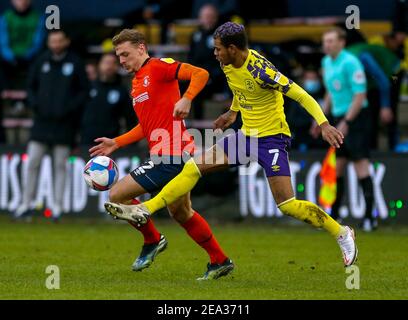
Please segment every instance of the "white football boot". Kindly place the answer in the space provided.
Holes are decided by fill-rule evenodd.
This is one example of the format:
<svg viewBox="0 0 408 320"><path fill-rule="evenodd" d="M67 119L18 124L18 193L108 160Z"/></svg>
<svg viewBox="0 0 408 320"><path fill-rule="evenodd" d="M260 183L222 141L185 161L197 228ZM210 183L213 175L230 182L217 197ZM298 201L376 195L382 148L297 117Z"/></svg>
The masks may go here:
<svg viewBox="0 0 408 320"><path fill-rule="evenodd" d="M357 247L355 243L355 237L354 230L351 228L347 226L344 227L346 233L337 237L337 241L339 245L343 255L343 259L345 267L351 266L357 259L358 251Z"/></svg>
<svg viewBox="0 0 408 320"><path fill-rule="evenodd" d="M104 206L108 214L112 215L116 219L126 220L135 223L139 227L147 223L150 216L149 212L145 208L143 204L135 205L127 205L109 202L105 202Z"/></svg>

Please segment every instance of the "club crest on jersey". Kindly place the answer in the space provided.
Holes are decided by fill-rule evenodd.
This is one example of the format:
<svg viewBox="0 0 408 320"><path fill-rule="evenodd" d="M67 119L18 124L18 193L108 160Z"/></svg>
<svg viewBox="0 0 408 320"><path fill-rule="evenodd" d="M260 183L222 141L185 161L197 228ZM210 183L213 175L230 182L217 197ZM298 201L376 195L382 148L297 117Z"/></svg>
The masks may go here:
<svg viewBox="0 0 408 320"><path fill-rule="evenodd" d="M358 84L364 84L366 81L365 75L363 71L359 70L355 72L354 71L353 78L354 82Z"/></svg>
<svg viewBox="0 0 408 320"><path fill-rule="evenodd" d="M255 85L253 81L249 79L246 79L245 81L245 85L246 89L250 92L254 92L255 88Z"/></svg>
<svg viewBox="0 0 408 320"><path fill-rule="evenodd" d="M144 87L148 87L150 83L150 79L149 76L145 76L143 80L143 85Z"/></svg>

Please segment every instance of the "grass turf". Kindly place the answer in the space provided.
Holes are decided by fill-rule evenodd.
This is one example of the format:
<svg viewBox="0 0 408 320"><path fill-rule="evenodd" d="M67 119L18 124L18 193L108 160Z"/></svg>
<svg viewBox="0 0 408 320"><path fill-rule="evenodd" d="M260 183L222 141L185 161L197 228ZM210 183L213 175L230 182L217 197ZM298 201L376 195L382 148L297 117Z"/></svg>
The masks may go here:
<svg viewBox="0 0 408 320"><path fill-rule="evenodd" d="M408 242L408 228L384 229L368 234L357 232L357 241L359 248L360 290L348 290L345 285L347 275L343 266L340 251L335 241L323 231L318 231L308 226L277 227L270 224L265 225L245 223L213 226L214 233L236 265L233 275L210 282L199 282L194 279L204 273L208 259L206 253L189 238L183 229L171 222L159 221L157 226L169 241L169 248L158 256L152 266L142 272L131 272L131 265L141 247L141 235L126 224L101 222L93 223L88 220L69 220L59 224L41 221L30 224L11 222L4 215L0 219L0 299L229 299L408 299L408 266L407 262ZM60 270L60 290L48 290L44 284L48 275L45 271L48 265L57 265Z"/></svg>

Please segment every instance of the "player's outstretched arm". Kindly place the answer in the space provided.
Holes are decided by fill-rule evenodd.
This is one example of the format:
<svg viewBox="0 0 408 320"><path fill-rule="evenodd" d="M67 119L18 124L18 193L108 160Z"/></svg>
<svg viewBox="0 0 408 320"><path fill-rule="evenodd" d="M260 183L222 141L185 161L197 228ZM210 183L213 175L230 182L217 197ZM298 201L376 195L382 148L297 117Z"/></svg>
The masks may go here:
<svg viewBox="0 0 408 320"><path fill-rule="evenodd" d="M343 142L344 136L339 130L334 127L330 125L320 106L315 99L311 96L303 89L295 83L292 83L289 90L287 91L286 95L299 103L315 120L320 127L322 131L322 138L326 141L332 146L339 148Z"/></svg>
<svg viewBox="0 0 408 320"><path fill-rule="evenodd" d="M142 139L144 136L142 128L140 123L131 130L118 137L112 139L104 137L95 139L95 142L98 142L99 144L89 149L90 157L99 156L103 156L101 155L107 156L113 153L113 152L121 147L134 143Z"/></svg>
<svg viewBox="0 0 408 320"><path fill-rule="evenodd" d="M319 126L324 122L328 121L320 106L314 98L308 94L305 90L295 83L290 84L290 88L285 95L292 99L296 101L312 116Z"/></svg>
<svg viewBox="0 0 408 320"><path fill-rule="evenodd" d="M106 137L103 137L93 140L99 144L89 149L89 152L91 157L98 156L107 156L111 154L120 147L117 144L114 139L111 139Z"/></svg>
<svg viewBox="0 0 408 320"><path fill-rule="evenodd" d="M327 91L324 97L322 109L324 114L326 115L330 113L331 105L331 97L329 93ZM313 121L309 132L311 136L315 139L317 139L321 133L321 129L319 125L318 125L316 121Z"/></svg>

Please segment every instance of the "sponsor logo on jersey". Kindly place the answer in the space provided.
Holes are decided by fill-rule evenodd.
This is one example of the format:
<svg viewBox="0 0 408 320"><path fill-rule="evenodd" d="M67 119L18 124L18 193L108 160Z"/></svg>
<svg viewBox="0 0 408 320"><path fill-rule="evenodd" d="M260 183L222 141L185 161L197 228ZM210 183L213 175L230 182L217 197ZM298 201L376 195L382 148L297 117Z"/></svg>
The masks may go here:
<svg viewBox="0 0 408 320"><path fill-rule="evenodd" d="M145 92L137 96L133 99L133 104L140 103L141 103L149 99L149 96L147 92Z"/></svg>
<svg viewBox="0 0 408 320"><path fill-rule="evenodd" d="M280 171L280 166L278 165L274 165L271 167L274 172L276 172Z"/></svg>

